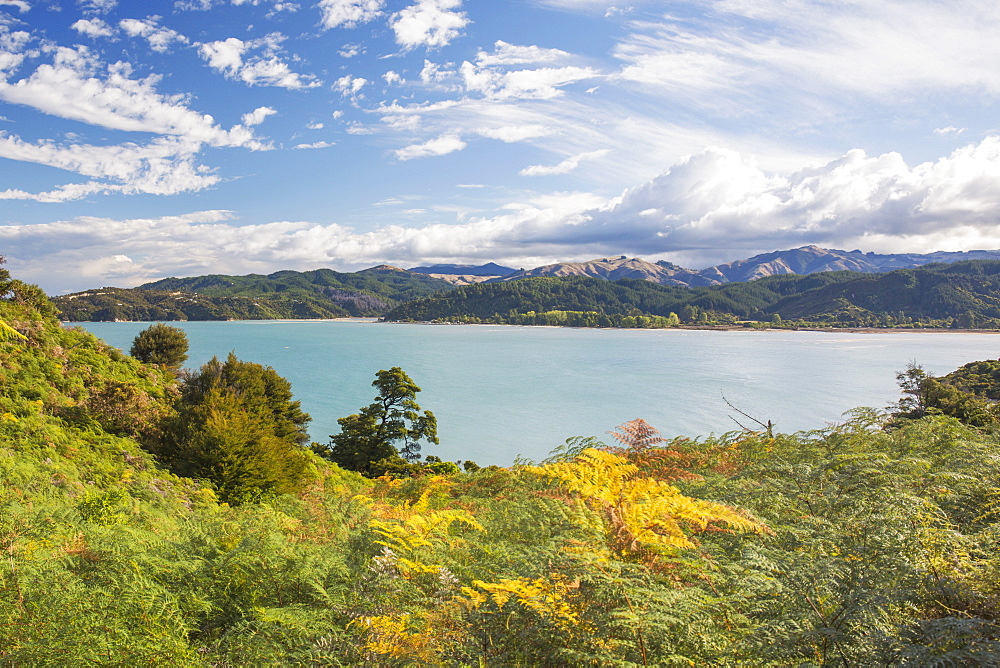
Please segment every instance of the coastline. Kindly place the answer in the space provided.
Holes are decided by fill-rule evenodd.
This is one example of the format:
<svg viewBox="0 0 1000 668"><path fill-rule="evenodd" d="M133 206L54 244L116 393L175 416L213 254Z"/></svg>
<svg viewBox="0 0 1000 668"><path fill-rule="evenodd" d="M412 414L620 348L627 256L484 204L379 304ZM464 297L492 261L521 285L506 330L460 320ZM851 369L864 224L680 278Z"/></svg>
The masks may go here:
<svg viewBox="0 0 1000 668"><path fill-rule="evenodd" d="M661 328L583 327L552 325L523 325L503 323L474 323L419 321L384 321L377 317L341 317L335 318L213 320L179 320L167 321L143 320L75 321L60 321L62 326L72 326L97 323L132 323L139 324L161 322L166 324L193 322L246 323L302 323L351 322L371 324L404 325L498 327L520 327L560 329L585 329L627 331L721 331L770 333L781 332L810 332L866 334L891 333L937 333L995 335L1000 334L1000 330L983 329L921 328L895 327L880 328L870 327L793 327L786 328L764 327L759 328L730 325L680 325L675 327Z"/></svg>

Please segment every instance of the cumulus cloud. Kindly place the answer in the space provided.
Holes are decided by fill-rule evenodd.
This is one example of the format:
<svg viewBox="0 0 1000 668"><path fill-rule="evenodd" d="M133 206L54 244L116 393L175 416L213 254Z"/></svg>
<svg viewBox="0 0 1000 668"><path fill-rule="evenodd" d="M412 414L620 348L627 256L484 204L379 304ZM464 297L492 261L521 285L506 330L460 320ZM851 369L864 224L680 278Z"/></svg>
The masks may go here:
<svg viewBox="0 0 1000 668"><path fill-rule="evenodd" d="M557 164L550 166L536 165L527 167L519 172L521 176L538 176L564 174L574 170L584 161L595 159L602 157L609 152L606 148L605 149L582 153L569 157Z"/></svg>
<svg viewBox="0 0 1000 668"><path fill-rule="evenodd" d="M389 23L394 32L398 44L408 50L421 46L434 47L442 47L447 45L460 34L462 29L470 22L464 12L454 11L461 7L463 0L417 0L416 3L394 14Z"/></svg>
<svg viewBox="0 0 1000 668"><path fill-rule="evenodd" d="M443 155L464 149L468 145L456 135L445 135L420 144L411 145L395 151L397 158L402 161L418 158Z"/></svg>
<svg viewBox="0 0 1000 668"><path fill-rule="evenodd" d="M279 33L273 33L261 39L246 41L233 37L199 45L199 53L212 69L223 73L226 77L241 80L249 85L272 86L293 89L309 88L321 85L312 75L305 75L293 72L287 63L279 57L280 45L285 38ZM254 51L260 52L250 55Z"/></svg>
<svg viewBox="0 0 1000 668"><path fill-rule="evenodd" d="M87 218L48 224L0 226L0 240L16 273L51 289L82 288L103 284L96 268L79 277L84 262L100 257L110 272L127 266L113 258L123 254L135 262L133 282L169 275L259 271L324 266L355 268L386 262L405 263L494 260L522 266L611 253L687 258L706 266L763 251L809 244L890 252L1000 248L1000 137L991 137L937 160L909 167L897 153L869 156L857 149L825 164L809 165L785 176L764 170L749 156L714 147L680 160L661 175L610 200L583 192L563 193L508 204L504 213L453 224L436 223L419 227L388 226L363 233L344 226L284 221L243 227L232 223L228 212L205 212L180 217L134 220ZM409 208L404 201L389 204Z"/></svg>
<svg viewBox="0 0 1000 668"><path fill-rule="evenodd" d="M188 108L186 96L164 95L156 91L159 77L133 78L131 67L124 63L103 64L84 46L73 48L57 47L52 54L52 62L39 65L29 76L16 81L0 75L0 100L28 106L51 115L114 130L157 135L143 144L131 142L102 146L84 143L74 134L66 134L67 140L59 143L49 140L27 141L18 136L0 133L0 157L46 165L77 174L90 180L64 184L39 193L13 187L0 191L0 198L55 202L73 200L100 193L145 193L167 195L210 187L220 180L212 170L198 163L197 156L205 147L243 147L253 149L268 149L247 125L236 125L227 130L217 125L212 117ZM261 109L249 115L264 114Z"/></svg>
<svg viewBox="0 0 1000 668"><path fill-rule="evenodd" d="M335 81L333 88L340 91L342 95L349 96L357 96L365 85L369 83L367 79L360 77L353 77L349 75L344 75Z"/></svg>
<svg viewBox="0 0 1000 668"><path fill-rule="evenodd" d="M81 19L72 24L71 28L84 35L94 38L112 36L114 33L113 29L105 22L98 17L93 19Z"/></svg>
<svg viewBox="0 0 1000 668"><path fill-rule="evenodd" d="M381 15L385 3L384 0L320 0L319 7L321 14L321 23L324 29L330 29L339 27L352 28L360 24L369 22Z"/></svg>
<svg viewBox="0 0 1000 668"><path fill-rule="evenodd" d="M188 39L174 30L157 25L160 17L152 16L145 19L125 19L120 21L119 25L125 33L132 37L142 37L148 41L152 50L161 53L167 52L174 41L183 44L188 44Z"/></svg>
<svg viewBox="0 0 1000 668"><path fill-rule="evenodd" d="M257 108L251 112L243 115L241 119L244 126L249 127L259 125L268 117L278 113L277 110L270 107L263 106Z"/></svg>

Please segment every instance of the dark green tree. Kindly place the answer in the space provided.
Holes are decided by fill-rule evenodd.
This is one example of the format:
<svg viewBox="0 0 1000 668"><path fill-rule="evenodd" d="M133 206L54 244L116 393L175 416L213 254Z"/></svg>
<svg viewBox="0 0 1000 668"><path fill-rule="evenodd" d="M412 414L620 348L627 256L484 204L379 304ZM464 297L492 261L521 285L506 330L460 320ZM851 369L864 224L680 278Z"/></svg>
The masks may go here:
<svg viewBox="0 0 1000 668"><path fill-rule="evenodd" d="M141 332L135 337L130 352L133 357L147 363L163 365L172 368L179 368L187 358L188 342L186 335L182 330L162 323L156 323Z"/></svg>
<svg viewBox="0 0 1000 668"><path fill-rule="evenodd" d="M421 439L438 444L436 418L431 411L422 411L414 399L420 389L400 367L394 367L389 370L380 370L372 385L378 389L378 395L373 403L361 409L360 413L337 419L342 432L331 436L331 443L316 450L322 455L344 468L360 472L368 476L378 476L387 472L405 469L404 465L418 460Z"/></svg>
<svg viewBox="0 0 1000 668"><path fill-rule="evenodd" d="M224 363L215 356L196 373L187 377L182 388L182 403L188 405L202 404L211 392L217 389L236 396L247 411L264 415L276 436L301 445L306 443L309 439L306 427L311 417L301 409L300 401L294 401L290 382L278 374L273 368L239 360L234 353L230 353Z"/></svg>
<svg viewBox="0 0 1000 668"><path fill-rule="evenodd" d="M224 364L215 358L184 379L175 417L167 427L159 455L179 474L212 481L221 499L230 503L242 503L255 501L269 494L295 492L306 482L310 456L300 445L308 439L305 428L310 418L292 398L290 384L270 367L241 361L231 353Z"/></svg>

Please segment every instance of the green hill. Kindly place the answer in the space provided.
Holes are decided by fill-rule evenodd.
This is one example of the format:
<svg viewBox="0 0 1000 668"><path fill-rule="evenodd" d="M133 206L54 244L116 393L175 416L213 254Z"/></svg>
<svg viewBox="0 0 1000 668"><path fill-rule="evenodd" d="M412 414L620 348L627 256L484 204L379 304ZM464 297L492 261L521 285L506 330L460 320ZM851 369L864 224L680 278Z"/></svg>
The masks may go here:
<svg viewBox="0 0 1000 668"><path fill-rule="evenodd" d="M212 275L187 278L168 278L131 289L115 288L95 289L55 298L54 302L68 321L98 321L121 320L143 321L260 319L305 319L378 316L399 303L451 289L451 285L442 280L383 266L352 273L342 273L324 269L307 272L281 271L266 276L254 274L242 276Z"/></svg>

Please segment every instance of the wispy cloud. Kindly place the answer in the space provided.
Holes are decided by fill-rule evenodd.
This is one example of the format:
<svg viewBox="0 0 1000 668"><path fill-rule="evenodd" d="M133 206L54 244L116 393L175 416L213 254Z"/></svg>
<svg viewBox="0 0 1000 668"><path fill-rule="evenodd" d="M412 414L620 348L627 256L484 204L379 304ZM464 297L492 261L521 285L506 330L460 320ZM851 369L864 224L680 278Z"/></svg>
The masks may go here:
<svg viewBox="0 0 1000 668"><path fill-rule="evenodd" d="M294 149L318 149L331 147L335 145L335 142L317 141L318 142L306 143L301 143L294 146Z"/></svg>
<svg viewBox="0 0 1000 668"><path fill-rule="evenodd" d="M582 161L594 159L602 157L608 153L608 148L594 151L582 153L569 157L555 165L549 166L538 165L530 166L520 171L520 175L525 176L539 176L563 174L570 172L576 169Z"/></svg>

